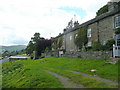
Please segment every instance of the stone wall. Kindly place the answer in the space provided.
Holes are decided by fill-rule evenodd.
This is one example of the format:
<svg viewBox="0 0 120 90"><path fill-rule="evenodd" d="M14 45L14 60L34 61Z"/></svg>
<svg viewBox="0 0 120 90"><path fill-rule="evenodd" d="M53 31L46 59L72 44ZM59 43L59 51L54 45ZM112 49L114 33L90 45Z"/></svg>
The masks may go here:
<svg viewBox="0 0 120 90"><path fill-rule="evenodd" d="M53 51L42 53L41 57L49 57L53 56L58 57L59 53L58 54L58 50L55 50Z"/></svg>
<svg viewBox="0 0 120 90"><path fill-rule="evenodd" d="M66 52L62 55L59 55L58 51L53 51L45 53L44 52L44 57L48 57L52 56L59 57L64 56L71 57L75 58L74 57L84 58L93 59L107 59L112 57L112 51L93 51L89 52L91 51L87 52L83 52L85 51L79 52Z"/></svg>
<svg viewBox="0 0 120 90"><path fill-rule="evenodd" d="M112 57L112 51L94 51L92 52L66 52L64 56L73 57L87 58L92 59L102 59L105 58L103 59L110 58Z"/></svg>

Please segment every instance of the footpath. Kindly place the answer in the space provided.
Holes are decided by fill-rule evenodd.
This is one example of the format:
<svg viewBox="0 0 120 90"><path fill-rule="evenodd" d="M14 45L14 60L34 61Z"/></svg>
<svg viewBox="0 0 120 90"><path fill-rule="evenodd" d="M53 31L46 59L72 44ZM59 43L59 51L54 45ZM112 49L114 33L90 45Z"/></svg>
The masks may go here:
<svg viewBox="0 0 120 90"><path fill-rule="evenodd" d="M65 88L85 88L82 84L78 83L80 84L75 83L68 78L66 77L64 77L54 72L48 70L44 70L47 72L58 78L60 82L64 85ZM70 72L80 74L87 77L92 77L96 79L97 80L102 81L109 85L118 85L118 83L116 82L111 81L100 77L99 76L95 76L87 74L81 72L73 71L68 71Z"/></svg>

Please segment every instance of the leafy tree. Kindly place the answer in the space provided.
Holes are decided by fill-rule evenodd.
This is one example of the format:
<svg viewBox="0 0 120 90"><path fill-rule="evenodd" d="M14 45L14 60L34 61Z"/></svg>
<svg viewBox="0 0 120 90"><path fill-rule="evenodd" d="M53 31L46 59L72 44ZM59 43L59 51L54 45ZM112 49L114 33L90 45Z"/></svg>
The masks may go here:
<svg viewBox="0 0 120 90"><path fill-rule="evenodd" d="M29 45L28 43L26 50L26 53L30 55L33 53L34 49L34 45L32 41L29 41Z"/></svg>
<svg viewBox="0 0 120 90"><path fill-rule="evenodd" d="M44 53L47 46L50 50L51 46L51 40L48 40L40 37L40 33L36 33L35 32L34 37L32 37L26 49L26 53L32 56L36 56L33 58L37 59L35 58L40 58L38 57L42 55L41 54L43 51Z"/></svg>
<svg viewBox="0 0 120 90"><path fill-rule="evenodd" d="M115 44L115 40L113 38L112 40L108 40L106 44L105 45L105 50L112 50L113 48L113 44Z"/></svg>
<svg viewBox="0 0 120 90"><path fill-rule="evenodd" d="M35 32L34 37L32 37L28 45L27 44L26 52L27 54L32 55L34 50L35 52L35 56L37 52L37 46L38 42L40 39L40 33L36 33Z"/></svg>
<svg viewBox="0 0 120 90"><path fill-rule="evenodd" d="M75 35L75 40L74 41L77 46L77 48L78 46L80 50L84 44L84 47L86 45L88 41L87 36L87 26L83 26L85 27L82 27L78 30L77 35L76 37Z"/></svg>
<svg viewBox="0 0 120 90"><path fill-rule="evenodd" d="M62 44L63 40L63 37L59 37L57 41L57 47L60 49L63 43Z"/></svg>
<svg viewBox="0 0 120 90"><path fill-rule="evenodd" d="M59 39L55 38L52 38L52 47L55 49L57 49L57 40Z"/></svg>
<svg viewBox="0 0 120 90"><path fill-rule="evenodd" d="M40 33L36 33L35 32L34 37L31 38L31 40L35 45L39 39L40 41Z"/></svg>
<svg viewBox="0 0 120 90"><path fill-rule="evenodd" d="M42 54L40 53L44 53L47 47L48 50L51 50L51 40L46 40L48 39L41 38L38 42L36 46L36 52L37 50L36 55L39 56Z"/></svg>

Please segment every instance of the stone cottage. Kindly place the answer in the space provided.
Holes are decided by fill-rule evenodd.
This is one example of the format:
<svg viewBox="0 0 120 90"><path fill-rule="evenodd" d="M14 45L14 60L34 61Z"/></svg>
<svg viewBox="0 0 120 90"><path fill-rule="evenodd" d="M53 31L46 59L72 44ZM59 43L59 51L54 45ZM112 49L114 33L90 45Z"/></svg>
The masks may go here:
<svg viewBox="0 0 120 90"><path fill-rule="evenodd" d="M98 41L103 45L105 45L108 40L115 39L116 35L115 34L116 29L119 28L120 28L120 6L115 2L108 2L108 12L104 13L101 15L97 16L94 18L84 23L80 24L79 25L78 21L74 21L73 23L72 19L68 24L68 25L64 30L63 34L58 35L57 38L61 37L63 38L61 47L58 48L64 50L67 52L75 52L79 51L79 48L75 45L74 41L77 36L78 36L77 31L78 31L80 27L85 26L87 26L87 35L88 41L87 46L91 47L94 42ZM120 42L119 37L118 39L118 40L115 42L119 44L116 44L115 43L116 47L120 46ZM117 52L120 57L120 47L118 48L116 49L118 50L119 48L119 52ZM117 37L118 37L120 36L120 35L117 35Z"/></svg>

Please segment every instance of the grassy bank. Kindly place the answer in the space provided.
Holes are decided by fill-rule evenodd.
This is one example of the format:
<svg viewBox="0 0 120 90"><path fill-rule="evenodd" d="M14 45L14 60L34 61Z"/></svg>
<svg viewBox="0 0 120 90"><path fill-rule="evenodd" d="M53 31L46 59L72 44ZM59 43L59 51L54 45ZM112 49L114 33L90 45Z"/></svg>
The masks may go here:
<svg viewBox="0 0 120 90"><path fill-rule="evenodd" d="M7 62L3 63L3 88L9 88L14 87L19 88L23 87L24 88L61 88L59 87L63 88L62 82L61 84L58 79L52 75L44 71L46 69L57 73L61 75L69 78L76 83L80 83L84 85L85 87L94 88L106 88L117 87L114 85L108 85L105 83L101 81L99 81L91 77L87 77L79 74L75 74L71 72L68 71L72 70L82 72L93 75L97 75L100 77L108 79L113 81L117 81L118 79L118 63L114 64L109 64L105 63L106 61L107 60L87 59L74 58L62 57L59 58L55 57L47 57L49 58L45 58L36 60L20 60L11 62ZM96 72L91 72L90 70L92 69L96 69Z"/></svg>
<svg viewBox="0 0 120 90"><path fill-rule="evenodd" d="M19 55L15 55L18 56L27 56L27 54L21 54Z"/></svg>
<svg viewBox="0 0 120 90"><path fill-rule="evenodd" d="M5 67L3 68L7 67L5 68L7 69L3 69L3 88L40 88L38 87L45 88L54 88L52 87L56 88L63 87L61 83L58 80L58 79L42 70L39 66L39 65L34 64L33 61L29 60L27 61L20 61L10 62L6 62L3 66ZM53 83L54 82L56 83Z"/></svg>

